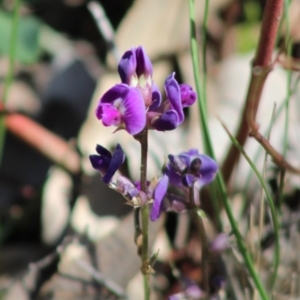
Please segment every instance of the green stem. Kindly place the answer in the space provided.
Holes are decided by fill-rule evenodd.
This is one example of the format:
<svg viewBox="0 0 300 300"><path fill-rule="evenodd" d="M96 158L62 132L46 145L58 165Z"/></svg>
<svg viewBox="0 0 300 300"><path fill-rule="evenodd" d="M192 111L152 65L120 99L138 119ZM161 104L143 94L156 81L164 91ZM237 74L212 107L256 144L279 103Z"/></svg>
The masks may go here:
<svg viewBox="0 0 300 300"><path fill-rule="evenodd" d="M204 291L208 297L209 293L209 255L208 242L206 233L202 217L199 210L196 205L194 199L194 188L192 187L190 188L189 189L189 204L190 202L192 216L197 227L200 236L202 249L202 261L203 273L202 277Z"/></svg>
<svg viewBox="0 0 300 300"><path fill-rule="evenodd" d="M150 300L149 274L149 269L148 246L148 227L149 213L149 209L148 205L141 206L142 228L142 247L141 251L142 269L144 285L144 300ZM141 172L140 176L141 190L146 193L147 191L147 164L148 142L148 132L146 128L139 134L139 139L141 146Z"/></svg>
<svg viewBox="0 0 300 300"><path fill-rule="evenodd" d="M225 129L229 136L234 146L238 147L237 148L247 161L250 165L259 180L266 195L266 198L270 208L272 219L274 229L275 239L275 244L274 265L274 270L271 282L271 286L273 289L276 279L279 265L280 257L279 231L279 227L278 222L276 210L274 203L267 186L261 175L256 167L252 162L247 154L242 147L238 142L230 133L223 123L224 130Z"/></svg>
<svg viewBox="0 0 300 300"><path fill-rule="evenodd" d="M13 19L12 21L11 32L9 50L9 63L8 70L5 77L4 82L4 89L2 99L2 103L5 109L5 105L7 101L9 89L12 81L13 79L13 75L16 53L16 48L18 35L19 17L21 0L15 0L14 6ZM0 165L2 160L3 154L6 131L4 120L4 116L2 114L0 117Z"/></svg>
<svg viewBox="0 0 300 300"><path fill-rule="evenodd" d="M144 298L145 300L149 300L150 298L150 293L149 278L148 267L149 262L148 257L148 225L149 213L149 209L148 205L146 205L141 208L142 218L142 234L143 238L142 251L142 262L144 269L143 275L144 289Z"/></svg>
<svg viewBox="0 0 300 300"><path fill-rule="evenodd" d="M193 66L193 70L195 83L198 99L198 108L200 116L201 127L202 131L202 136L204 148L205 153L206 153L210 156L215 159L214 149L211 141L210 136L207 120L206 105L206 96L201 90L200 82L201 82L199 73L200 67L198 53L199 53L196 35L195 20L195 9L194 0L189 0L189 4L190 26L191 36L190 43L192 60ZM212 197L212 202L215 213L216 211L217 222L220 228L221 224L219 210L219 205L217 197ZM216 190L220 190L220 186L218 186ZM225 190L225 194L227 198L227 196Z"/></svg>
<svg viewBox="0 0 300 300"><path fill-rule="evenodd" d="M205 113L207 113L207 109L206 104L207 106L206 95L206 86L207 66L207 61L206 57L207 45L207 30L208 16L209 4L209 0L205 0L204 15L204 19L202 27L202 67L203 65L202 72L202 83L203 97L205 100Z"/></svg>
<svg viewBox="0 0 300 300"><path fill-rule="evenodd" d="M137 247L137 252L140 257L141 255L142 248L141 245L141 240L142 234L140 224L140 213L141 209L139 207L134 209L134 242L136 243Z"/></svg>

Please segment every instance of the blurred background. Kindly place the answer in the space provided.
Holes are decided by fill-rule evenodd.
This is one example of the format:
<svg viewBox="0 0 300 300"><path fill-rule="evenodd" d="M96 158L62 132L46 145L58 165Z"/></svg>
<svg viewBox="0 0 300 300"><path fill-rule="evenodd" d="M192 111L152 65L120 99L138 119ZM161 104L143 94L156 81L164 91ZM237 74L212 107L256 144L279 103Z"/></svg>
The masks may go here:
<svg viewBox="0 0 300 300"><path fill-rule="evenodd" d="M126 165L122 171L136 181L139 170L139 144L124 132L113 133L112 128L104 128L94 115L95 108L102 94L113 85L120 82L116 69L121 54L132 47L142 45L153 62L155 81L162 89L166 76L175 70L177 80L194 86L189 44L188 2L181 0L123 0L86 1L82 0L1 0L0 5L0 98L1 102L0 153L1 157L0 174L0 299L119 299L118 294L110 291L87 266L91 265L126 290L130 299L140 299L139 262L133 240L132 209L124 204L123 198L107 188L89 165L88 155L94 153L97 142L111 150L120 141L127 155ZM209 121L212 138L219 163L223 161L230 142L217 118L221 117L233 134L237 128L250 76L250 64L257 43L265 0L210 0L207 34L207 84ZM185 111L186 120L182 127L174 132L150 134L149 178L158 175L167 154L195 148L203 151L197 106ZM295 63L290 121L293 125L289 133L288 159L299 166L299 112L298 61L300 54L300 3L296 0L290 2L288 33L292 42L291 55ZM192 257L177 254L179 267L196 281L201 279L197 255L198 247L194 248L189 235L177 238L178 224L185 224L187 232L190 225L183 219L169 213L165 220L165 227L160 223L153 225L151 240L160 236L159 243L168 249L180 248L188 236L192 243L185 251ZM231 192L237 219L244 232L248 229L249 198L253 200L252 209L258 206L260 196L259 183L245 162L241 161L232 179ZM285 100L288 87L284 57L271 74L262 97L258 117L262 132L266 131L270 123L274 102L279 106ZM170 252L161 250L155 286L157 299L162 299L178 288L170 268L162 262L170 256ZM292 217L299 226L299 177L286 176L284 221ZM284 138L283 115L275 121L270 142L281 152ZM263 166L263 154L257 142L250 140L245 147L259 168ZM268 181L275 195L278 190L278 169L270 163ZM212 273L223 282L227 277L223 260L218 256ZM290 259L281 276L297 261L297 267L293 272L299 271L299 257L292 251L295 245L286 242ZM200 41L204 7L202 1L197 1L196 24ZM287 27L283 26L278 37L277 49L282 49ZM297 228L288 225L287 232L295 236L299 247L299 233ZM213 220L214 212L208 203L204 208ZM249 283L240 283L235 289L243 291ZM222 283L216 283L212 288L212 292L222 289ZM211 238L218 232L212 221ZM284 292L289 288L287 283L279 281ZM267 257L265 263L266 269L273 262ZM58 244L63 248L62 253L57 251ZM246 299L242 294L237 298L229 299ZM89 262L82 266L78 261ZM227 219L223 216L226 230ZM66 250L72 244L74 249Z"/></svg>

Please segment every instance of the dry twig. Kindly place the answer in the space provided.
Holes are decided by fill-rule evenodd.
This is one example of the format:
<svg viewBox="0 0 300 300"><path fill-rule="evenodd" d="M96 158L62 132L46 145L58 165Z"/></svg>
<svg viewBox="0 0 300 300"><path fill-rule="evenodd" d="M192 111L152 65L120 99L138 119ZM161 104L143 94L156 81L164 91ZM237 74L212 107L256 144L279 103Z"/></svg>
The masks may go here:
<svg viewBox="0 0 300 300"><path fill-rule="evenodd" d="M300 170L290 165L279 152L274 149L267 139L262 136L259 132L259 126L256 121L256 115L263 88L268 75L272 70L273 65L272 60L273 49L276 41L276 37L283 6L283 0L267 0L265 6L260 37L255 57L253 61L252 70L252 74L249 86L245 105L236 138L240 145L244 145L249 135L255 138L263 147L273 159L276 164L280 167L288 170L292 172L300 174ZM238 149L232 144L222 167L222 171L225 181L228 183L233 170L240 156Z"/></svg>

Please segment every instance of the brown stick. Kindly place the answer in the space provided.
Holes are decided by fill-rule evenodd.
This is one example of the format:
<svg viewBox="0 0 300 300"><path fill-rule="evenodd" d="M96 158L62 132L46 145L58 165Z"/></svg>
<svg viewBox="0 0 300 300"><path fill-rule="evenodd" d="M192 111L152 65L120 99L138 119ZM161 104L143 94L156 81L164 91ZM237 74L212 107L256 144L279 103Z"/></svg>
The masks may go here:
<svg viewBox="0 0 300 300"><path fill-rule="evenodd" d="M36 149L54 162L60 165L69 172L73 174L78 174L80 171L80 158L77 152L64 140L43 127L34 121L23 115L15 113L5 115L5 124L7 128L10 132L24 141Z"/></svg>
<svg viewBox="0 0 300 300"><path fill-rule="evenodd" d="M236 137L236 138L243 147L249 134L262 144L262 145L280 167L286 168L294 172L300 172L291 166L269 143L258 131L259 127L255 120L259 103L264 85L268 75L272 69L272 55L275 44L278 27L282 11L283 4L283 0L267 0L266 3L263 16L261 32L259 41L255 57L253 61L252 69L252 73L242 117ZM240 153L234 145L231 146L222 167L222 170L225 182L228 183L234 167L239 159Z"/></svg>

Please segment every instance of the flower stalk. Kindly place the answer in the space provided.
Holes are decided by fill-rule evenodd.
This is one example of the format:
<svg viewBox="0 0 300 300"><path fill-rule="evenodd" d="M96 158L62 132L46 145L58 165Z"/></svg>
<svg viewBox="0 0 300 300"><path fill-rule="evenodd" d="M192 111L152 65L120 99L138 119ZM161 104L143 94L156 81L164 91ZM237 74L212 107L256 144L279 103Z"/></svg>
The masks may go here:
<svg viewBox="0 0 300 300"><path fill-rule="evenodd" d="M141 269L143 274L144 288L144 299L150 299L149 275L148 247L148 232L149 210L149 205L145 205L141 207L142 227L141 232L142 238L141 253L142 267ZM144 129L136 138L138 139L141 145L141 169L140 177L141 191L147 194L147 165L148 143L148 130ZM137 224L135 224L136 229L137 228Z"/></svg>

